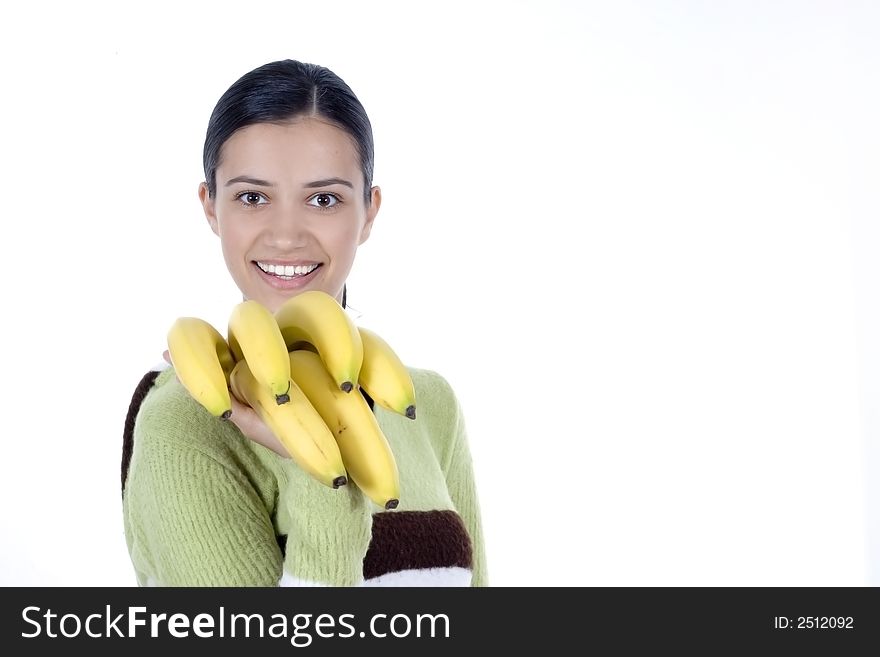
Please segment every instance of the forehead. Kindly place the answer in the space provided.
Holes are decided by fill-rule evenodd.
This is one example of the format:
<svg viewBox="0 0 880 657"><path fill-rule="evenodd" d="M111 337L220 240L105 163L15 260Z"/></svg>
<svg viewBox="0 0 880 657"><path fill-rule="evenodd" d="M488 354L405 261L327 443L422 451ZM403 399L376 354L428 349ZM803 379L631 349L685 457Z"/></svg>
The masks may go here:
<svg viewBox="0 0 880 657"><path fill-rule="evenodd" d="M248 169L250 173L274 171L295 174L301 172L306 175L318 169L324 172L350 175L360 169L357 147L351 136L344 130L323 120L308 117L282 123L258 123L239 129L228 138L221 148L218 169L233 175L242 172L237 169Z"/></svg>

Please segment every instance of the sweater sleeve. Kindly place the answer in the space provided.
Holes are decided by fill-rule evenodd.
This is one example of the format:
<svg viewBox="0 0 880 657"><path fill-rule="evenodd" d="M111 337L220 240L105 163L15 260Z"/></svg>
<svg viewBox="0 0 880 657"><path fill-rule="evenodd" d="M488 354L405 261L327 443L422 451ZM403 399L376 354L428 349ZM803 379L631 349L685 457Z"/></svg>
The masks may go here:
<svg viewBox="0 0 880 657"><path fill-rule="evenodd" d="M372 521L370 503L360 490L352 484L333 489L317 482L291 460L285 459L283 465L277 472L279 479L279 496L276 514L279 528L286 537L281 586L357 586L363 582L363 559L371 540Z"/></svg>
<svg viewBox="0 0 880 657"><path fill-rule="evenodd" d="M450 388L449 393L452 412L454 432L452 447L446 472L447 483L450 496L470 535L472 544L473 564L472 586L479 587L489 586L481 514L473 466L464 418L459 402Z"/></svg>
<svg viewBox="0 0 880 657"><path fill-rule="evenodd" d="M205 436L204 417L198 422L200 408L176 413L142 413L138 421L133 459L124 498L126 538L139 584L167 586L277 586L281 573L281 554L267 510L258 492L242 470L224 462L222 452L215 453L200 444L200 440L210 442L211 435Z"/></svg>

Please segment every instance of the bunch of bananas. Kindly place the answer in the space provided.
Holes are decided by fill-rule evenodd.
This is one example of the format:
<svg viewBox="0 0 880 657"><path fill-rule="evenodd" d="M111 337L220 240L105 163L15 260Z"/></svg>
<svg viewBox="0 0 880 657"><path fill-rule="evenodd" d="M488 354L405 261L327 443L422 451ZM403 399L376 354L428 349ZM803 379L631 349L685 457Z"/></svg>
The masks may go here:
<svg viewBox="0 0 880 657"><path fill-rule="evenodd" d="M203 318L181 317L174 322L167 336L169 355L177 377L190 394L213 415L227 420L232 415L230 393L255 410L287 450L291 458L305 471L325 485L336 488L346 484L349 477L372 501L386 509L396 508L399 502L399 477L393 453L361 389L378 405L415 420L415 391L408 371L388 343L373 331L356 325L336 300L322 291L306 291L287 300L274 314L255 300L244 300L233 309L228 323L228 339Z"/></svg>

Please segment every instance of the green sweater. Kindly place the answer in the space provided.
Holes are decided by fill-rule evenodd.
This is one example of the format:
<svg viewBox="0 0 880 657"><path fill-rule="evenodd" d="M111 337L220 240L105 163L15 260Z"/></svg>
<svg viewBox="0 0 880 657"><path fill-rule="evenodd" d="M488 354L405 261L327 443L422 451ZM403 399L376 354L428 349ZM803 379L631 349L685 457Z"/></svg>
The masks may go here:
<svg viewBox="0 0 880 657"><path fill-rule="evenodd" d="M404 418L375 405L374 413L394 453L400 476L400 506L391 512L378 508L352 482L336 491L315 481L293 462L244 437L233 423L214 418L190 396L168 368L147 374L136 391L126 420L122 475L124 532L139 586L274 586L278 585L485 586L487 582L480 514L464 422L457 399L447 382L435 372L410 368L417 397L417 421Z"/></svg>

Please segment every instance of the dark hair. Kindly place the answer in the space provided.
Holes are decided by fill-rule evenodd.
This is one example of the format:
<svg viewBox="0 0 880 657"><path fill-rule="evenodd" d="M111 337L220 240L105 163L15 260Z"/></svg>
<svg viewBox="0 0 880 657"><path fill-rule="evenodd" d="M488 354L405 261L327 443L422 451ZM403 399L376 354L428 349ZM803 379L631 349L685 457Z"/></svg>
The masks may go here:
<svg viewBox="0 0 880 657"><path fill-rule="evenodd" d="M242 128L257 123L281 123L302 116L316 116L328 121L348 133L353 139L357 147L364 179L364 198L369 205L373 174L374 150L371 124L362 105L348 85L332 71L324 67L288 59L269 63L255 69L238 79L219 99L209 120L203 152L203 163L209 195L214 198L216 191L216 172L222 146L233 133Z"/></svg>

